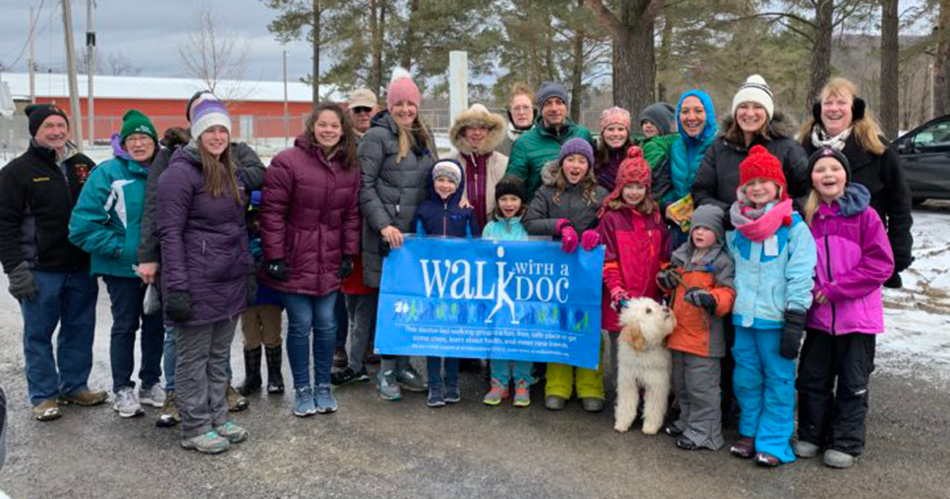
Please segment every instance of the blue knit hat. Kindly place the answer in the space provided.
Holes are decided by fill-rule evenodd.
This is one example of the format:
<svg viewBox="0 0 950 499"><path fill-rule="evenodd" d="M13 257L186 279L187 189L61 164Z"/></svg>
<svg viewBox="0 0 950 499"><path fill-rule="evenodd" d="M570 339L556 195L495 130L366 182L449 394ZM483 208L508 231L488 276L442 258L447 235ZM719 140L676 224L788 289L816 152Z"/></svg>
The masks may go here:
<svg viewBox="0 0 950 499"><path fill-rule="evenodd" d="M587 160L590 167L593 168L594 164L593 151L591 144L586 140L582 138L572 138L563 144L557 160L558 167L562 165L565 158L573 154L579 154L584 156Z"/></svg>

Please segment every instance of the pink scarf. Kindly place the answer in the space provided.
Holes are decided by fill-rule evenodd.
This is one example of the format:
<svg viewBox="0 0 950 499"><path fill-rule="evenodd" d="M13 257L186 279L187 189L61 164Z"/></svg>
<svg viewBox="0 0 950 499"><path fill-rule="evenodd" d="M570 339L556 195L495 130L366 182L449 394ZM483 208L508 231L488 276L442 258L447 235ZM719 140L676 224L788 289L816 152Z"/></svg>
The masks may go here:
<svg viewBox="0 0 950 499"><path fill-rule="evenodd" d="M761 242L769 238L783 225L791 226L791 216L793 211L792 200L788 199L775 205L763 213L755 213L759 210L749 210L748 207L743 208L738 201L733 204L730 210L730 216L732 223L745 237L754 242Z"/></svg>

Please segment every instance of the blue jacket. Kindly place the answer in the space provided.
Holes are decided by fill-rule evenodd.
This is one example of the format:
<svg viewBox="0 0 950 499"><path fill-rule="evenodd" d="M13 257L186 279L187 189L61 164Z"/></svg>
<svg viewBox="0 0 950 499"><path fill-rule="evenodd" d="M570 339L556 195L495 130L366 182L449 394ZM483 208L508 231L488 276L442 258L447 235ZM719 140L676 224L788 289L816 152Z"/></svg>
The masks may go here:
<svg viewBox="0 0 950 499"><path fill-rule="evenodd" d="M677 126L679 137L671 146L670 155L670 169L672 188L664 197L662 204L670 204L684 197L690 193L698 170L706 151L713 142L717 131L715 110L710 97L704 91L693 89L682 94L677 105ZM695 97L700 100L706 113L706 121L702 132L695 138L689 136L683 128L679 118L684 100L689 97Z"/></svg>
<svg viewBox="0 0 950 499"><path fill-rule="evenodd" d="M507 220L495 220L488 222L482 232L482 238L487 239L503 241L528 241L529 235L521 222L522 217L518 216Z"/></svg>
<svg viewBox="0 0 950 499"><path fill-rule="evenodd" d="M454 194L448 200L443 201L434 188L434 183L431 174L427 176L426 185L430 197L420 205L416 212L411 226L416 227L416 233L421 236L428 235L436 235L458 237L479 237L481 233L481 228L476 220L473 208L461 208L459 204L464 190L465 180L463 176Z"/></svg>
<svg viewBox="0 0 950 499"><path fill-rule="evenodd" d="M736 229L726 234L728 248L735 261L735 289L737 293L733 310L733 323L737 326L762 329L779 328L783 325L785 310L807 311L811 307L814 272L817 261L816 244L808 226L797 212L793 212L791 227L782 225L772 237L762 242L752 242ZM768 250L777 247L777 252Z"/></svg>

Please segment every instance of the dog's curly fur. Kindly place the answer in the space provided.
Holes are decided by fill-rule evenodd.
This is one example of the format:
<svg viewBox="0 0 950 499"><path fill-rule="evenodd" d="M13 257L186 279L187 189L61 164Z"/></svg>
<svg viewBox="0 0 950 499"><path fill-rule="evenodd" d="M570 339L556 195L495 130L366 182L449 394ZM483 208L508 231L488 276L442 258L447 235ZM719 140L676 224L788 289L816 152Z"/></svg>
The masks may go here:
<svg viewBox="0 0 950 499"><path fill-rule="evenodd" d="M667 407L672 364L670 351L665 347L664 340L675 328L675 318L670 308L648 298L640 298L629 301L621 313L620 322L623 327L618 340L618 366L617 399L615 411L615 430L622 433L627 431L636 418L640 399L639 390L641 386L644 390L643 434L656 434L662 425Z"/></svg>

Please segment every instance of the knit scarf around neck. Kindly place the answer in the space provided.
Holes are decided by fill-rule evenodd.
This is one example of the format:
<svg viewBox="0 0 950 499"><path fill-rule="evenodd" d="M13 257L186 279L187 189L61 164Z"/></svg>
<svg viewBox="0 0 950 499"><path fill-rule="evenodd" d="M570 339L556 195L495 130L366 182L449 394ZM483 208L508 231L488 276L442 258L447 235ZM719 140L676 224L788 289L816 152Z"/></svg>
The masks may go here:
<svg viewBox="0 0 950 499"><path fill-rule="evenodd" d="M748 205L742 204L738 201L733 204L730 210L730 218L732 223L740 233L753 242L762 242L770 237L783 225L791 226L791 216L793 211L792 200L788 199L777 204L770 204L761 209L755 209Z"/></svg>
<svg viewBox="0 0 950 499"><path fill-rule="evenodd" d="M817 125L812 128L811 140L813 145L817 148L830 147L840 151L844 149L846 140L850 135L852 131L851 127L847 128L839 134L834 136L829 136L822 125Z"/></svg>

